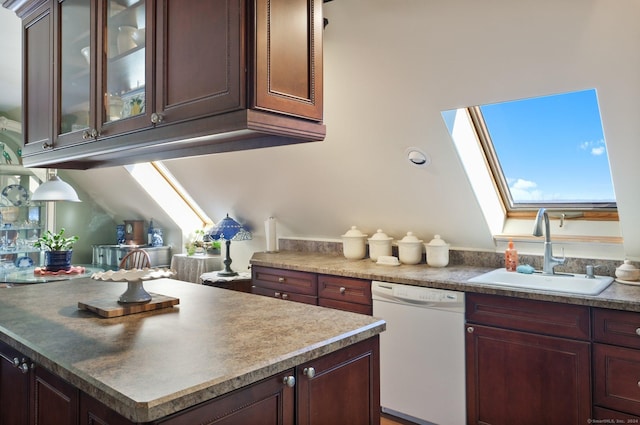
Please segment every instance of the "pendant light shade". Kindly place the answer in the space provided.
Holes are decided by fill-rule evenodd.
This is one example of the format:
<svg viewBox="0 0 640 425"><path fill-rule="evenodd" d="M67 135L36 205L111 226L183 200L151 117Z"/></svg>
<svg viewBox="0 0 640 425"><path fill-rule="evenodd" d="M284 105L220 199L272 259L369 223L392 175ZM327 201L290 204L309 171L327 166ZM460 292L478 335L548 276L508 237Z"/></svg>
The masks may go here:
<svg viewBox="0 0 640 425"><path fill-rule="evenodd" d="M51 176L49 181L42 183L34 192L31 197L31 201L60 201L81 202L76 192L72 187L72 186L62 180L57 176Z"/></svg>

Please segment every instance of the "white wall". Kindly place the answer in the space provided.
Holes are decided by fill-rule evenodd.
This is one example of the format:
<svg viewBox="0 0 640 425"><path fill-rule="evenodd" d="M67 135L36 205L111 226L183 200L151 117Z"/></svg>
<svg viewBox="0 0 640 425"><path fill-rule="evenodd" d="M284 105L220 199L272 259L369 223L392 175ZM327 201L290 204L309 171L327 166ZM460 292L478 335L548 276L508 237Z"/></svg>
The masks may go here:
<svg viewBox="0 0 640 425"><path fill-rule="evenodd" d="M638 136L640 132L640 31L640 2L634 0L336 0L325 5L325 16L331 21L325 31L325 106L326 140L322 142L167 161L167 166L215 221L227 213L254 228L254 241L233 244L234 269L244 269L253 251L265 249L263 220L272 215L279 220L279 236L328 239L337 239L353 224L369 235L379 228L398 239L411 230L427 242L437 233L455 247L494 251L495 246L439 112L458 107L595 87L598 92L625 242L623 255L640 259L640 199L634 189L640 179ZM77 185L99 185L91 190L102 202L117 205L116 194L99 188L113 187L102 176L121 172L114 169L72 172ZM404 155L406 147L419 146L432 157L432 166L422 169L410 166ZM153 202L133 194L138 203L130 207L156 217Z"/></svg>

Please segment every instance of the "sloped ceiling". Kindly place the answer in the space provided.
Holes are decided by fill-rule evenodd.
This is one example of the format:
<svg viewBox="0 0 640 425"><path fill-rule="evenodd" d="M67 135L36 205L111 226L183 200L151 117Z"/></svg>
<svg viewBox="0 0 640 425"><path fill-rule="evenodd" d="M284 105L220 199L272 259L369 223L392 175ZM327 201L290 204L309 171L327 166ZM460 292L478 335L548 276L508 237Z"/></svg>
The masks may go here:
<svg viewBox="0 0 640 425"><path fill-rule="evenodd" d="M636 0L494 0L486 3L473 0L341 0L324 4L325 16L330 20L325 32L324 71L326 140L322 142L167 161L167 166L214 221L228 213L254 230L254 241L234 244L234 265L242 269L253 251L265 249L263 221L271 215L278 219L278 236L337 240L353 224L370 235L380 228L398 240L409 230L428 242L437 233L454 247L487 250L496 248L440 115L441 110L595 87L598 92L620 214L625 256L640 260L640 201L636 188L640 175L640 143L635 142L640 132L640 24L640 3ZM68 172L68 176L101 204L125 217L128 211L155 217L157 207L123 176L124 169L109 169ZM407 147L417 146L431 156L432 164L424 169L411 166L404 155ZM566 250L567 257L580 254Z"/></svg>

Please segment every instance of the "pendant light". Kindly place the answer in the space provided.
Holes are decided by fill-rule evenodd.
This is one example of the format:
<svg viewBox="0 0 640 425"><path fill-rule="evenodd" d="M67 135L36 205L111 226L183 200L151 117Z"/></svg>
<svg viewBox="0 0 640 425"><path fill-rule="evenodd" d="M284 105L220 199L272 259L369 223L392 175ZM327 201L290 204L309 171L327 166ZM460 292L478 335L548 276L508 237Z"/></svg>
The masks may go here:
<svg viewBox="0 0 640 425"><path fill-rule="evenodd" d="M56 175L52 175L48 181L41 184L34 192L31 197L31 201L60 201L81 202L76 192L72 187L72 186L65 182Z"/></svg>

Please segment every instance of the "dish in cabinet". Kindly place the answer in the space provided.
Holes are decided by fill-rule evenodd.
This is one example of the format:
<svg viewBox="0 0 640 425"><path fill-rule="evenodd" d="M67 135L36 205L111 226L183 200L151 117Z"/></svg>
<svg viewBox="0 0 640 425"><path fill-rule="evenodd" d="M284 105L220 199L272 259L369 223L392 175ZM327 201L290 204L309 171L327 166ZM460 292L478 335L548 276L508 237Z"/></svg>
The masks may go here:
<svg viewBox="0 0 640 425"><path fill-rule="evenodd" d="M22 186L18 184L12 184L5 187L2 191L2 195L7 199L15 206L21 206L26 203L29 199L29 195L26 189Z"/></svg>

